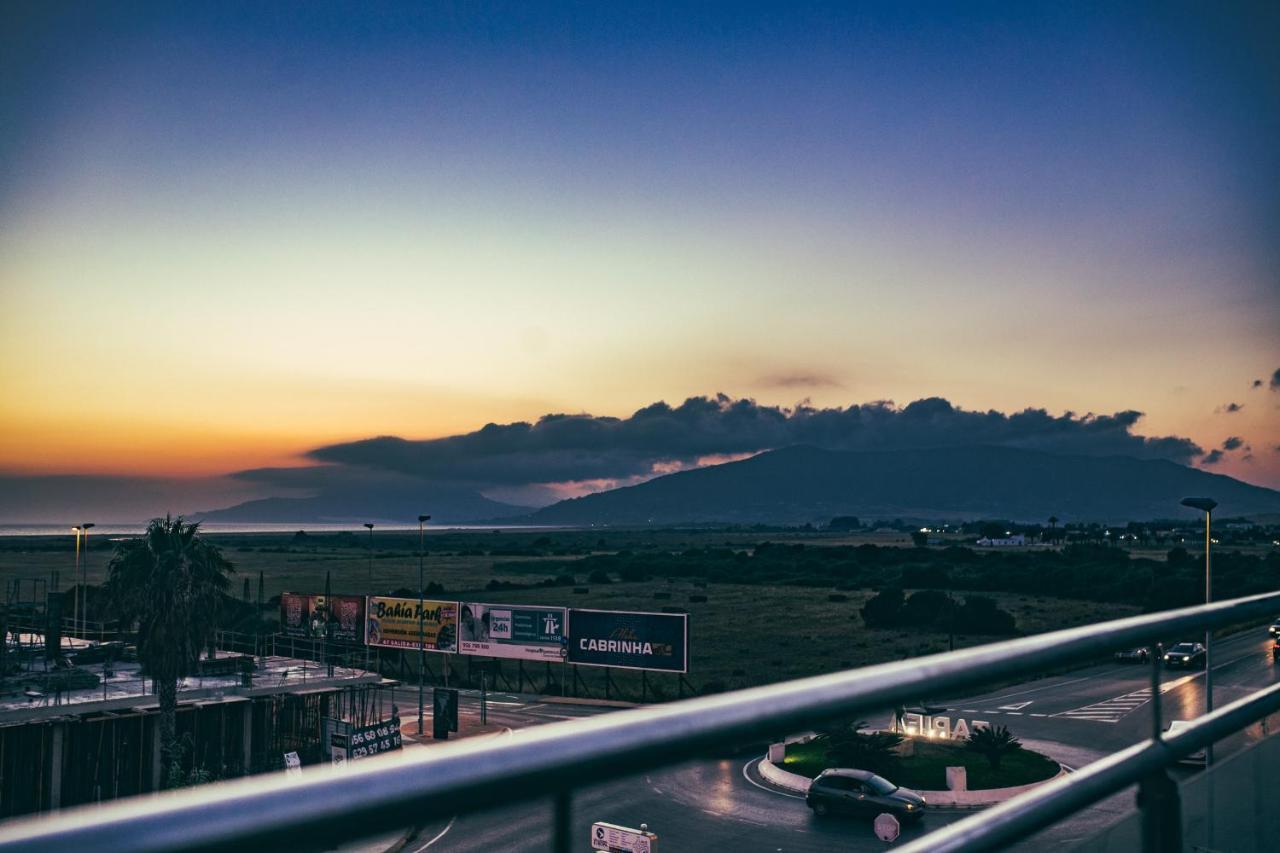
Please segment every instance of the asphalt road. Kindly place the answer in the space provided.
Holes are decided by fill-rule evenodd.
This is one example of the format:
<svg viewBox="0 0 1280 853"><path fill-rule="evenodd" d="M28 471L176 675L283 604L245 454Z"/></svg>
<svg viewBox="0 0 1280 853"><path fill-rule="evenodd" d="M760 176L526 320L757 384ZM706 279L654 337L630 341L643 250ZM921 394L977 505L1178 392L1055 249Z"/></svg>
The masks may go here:
<svg viewBox="0 0 1280 853"><path fill-rule="evenodd" d="M579 790L573 798L573 831L586 851L591 823L599 820L635 827L645 822L659 836L660 851L830 851L882 850L887 846L874 837L869 822L852 819L815 819L798 796L772 789L753 772L761 750L717 760L700 760ZM1021 738L1034 741L1069 766L1079 766L1151 735L1150 667L1138 664L1107 664L966 697L922 697L932 707L946 707L945 716L1006 725ZM421 826L413 842L403 848L411 853L461 851L545 851L550 849L551 801L547 799ZM1280 671L1270 658L1270 641L1260 629L1214 643L1214 697L1218 706L1276 681ZM525 695L491 694L489 726L518 728L609 712L613 708L555 703ZM1021 847L1027 850L1065 849L1131 811L1132 793L1126 791L1046 831ZM1162 673L1161 694L1164 719L1193 719L1204 707L1204 674L1176 670ZM904 829L904 839L928 832L967 813L935 811L918 826ZM479 710L477 695L464 693L460 702L465 727L475 725ZM1229 754L1261 731L1258 726L1219 745L1219 755ZM416 690L404 690L400 696L401 708L416 708ZM888 723L892 713L886 709L882 717L867 715L873 723Z"/></svg>

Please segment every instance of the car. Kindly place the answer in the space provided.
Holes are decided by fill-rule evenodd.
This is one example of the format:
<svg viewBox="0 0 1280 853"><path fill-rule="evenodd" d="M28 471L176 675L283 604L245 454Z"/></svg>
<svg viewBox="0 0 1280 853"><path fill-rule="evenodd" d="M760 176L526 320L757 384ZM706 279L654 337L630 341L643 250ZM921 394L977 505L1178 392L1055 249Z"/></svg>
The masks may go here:
<svg viewBox="0 0 1280 853"><path fill-rule="evenodd" d="M1163 659L1166 666L1172 668L1176 667L1193 668L1204 665L1206 656L1206 649L1201 643L1189 642L1179 642L1166 652Z"/></svg>
<svg viewBox="0 0 1280 853"><path fill-rule="evenodd" d="M1277 638L1272 645L1271 651L1273 662L1280 661L1280 638Z"/></svg>
<svg viewBox="0 0 1280 853"><path fill-rule="evenodd" d="M830 768L823 771L812 782L806 796L806 803L817 816L842 813L873 818L882 813L888 812L900 819L915 821L922 817L927 805L925 798L914 792L904 789L869 771L854 769Z"/></svg>
<svg viewBox="0 0 1280 853"><path fill-rule="evenodd" d="M1280 637L1280 618L1278 618L1269 626L1269 634L1273 637Z"/></svg>
<svg viewBox="0 0 1280 853"><path fill-rule="evenodd" d="M1146 663L1149 659L1149 652L1147 647L1135 647L1133 648L1128 648L1117 651L1114 655L1115 660L1119 662L1134 663Z"/></svg>
<svg viewBox="0 0 1280 853"><path fill-rule="evenodd" d="M1205 750L1200 750L1179 759L1179 763L1196 764L1206 764L1207 760ZM1183 730L1191 724L1187 721L1177 720L1172 720L1164 730L1166 734L1173 735Z"/></svg>

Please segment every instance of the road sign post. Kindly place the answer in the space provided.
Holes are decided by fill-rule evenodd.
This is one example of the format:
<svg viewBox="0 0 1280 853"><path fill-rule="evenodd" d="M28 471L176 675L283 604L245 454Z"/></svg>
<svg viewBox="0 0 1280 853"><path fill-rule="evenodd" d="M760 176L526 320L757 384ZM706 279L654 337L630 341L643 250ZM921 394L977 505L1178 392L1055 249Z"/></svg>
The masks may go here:
<svg viewBox="0 0 1280 853"><path fill-rule="evenodd" d="M591 846L593 850L609 851L609 853L657 853L657 836L647 830L647 826L643 823L640 829L633 829L604 822L595 822L591 830Z"/></svg>
<svg viewBox="0 0 1280 853"><path fill-rule="evenodd" d="M877 837L881 840L887 842L893 842L900 836L900 823L896 817L889 813L882 813L874 819L874 830Z"/></svg>

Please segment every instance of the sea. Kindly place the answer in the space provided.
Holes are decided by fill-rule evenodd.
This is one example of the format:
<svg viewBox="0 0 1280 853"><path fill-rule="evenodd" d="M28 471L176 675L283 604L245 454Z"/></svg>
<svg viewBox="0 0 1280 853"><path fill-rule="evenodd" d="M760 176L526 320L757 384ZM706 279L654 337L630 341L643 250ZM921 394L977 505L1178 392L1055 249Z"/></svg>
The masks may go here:
<svg viewBox="0 0 1280 853"><path fill-rule="evenodd" d="M200 531L212 534L293 533L300 530L310 533L333 533L345 531L367 535L367 529L361 524L303 522L289 523L227 523L201 522ZM74 535L71 524L0 524L0 537L16 537ZM553 527L534 525L427 525L427 534L449 531L485 530L519 530L558 529ZM146 522L116 524L106 523L96 525L89 531L92 537L104 536L111 537L139 535L145 530ZM417 524L378 523L375 528L376 532L417 532Z"/></svg>

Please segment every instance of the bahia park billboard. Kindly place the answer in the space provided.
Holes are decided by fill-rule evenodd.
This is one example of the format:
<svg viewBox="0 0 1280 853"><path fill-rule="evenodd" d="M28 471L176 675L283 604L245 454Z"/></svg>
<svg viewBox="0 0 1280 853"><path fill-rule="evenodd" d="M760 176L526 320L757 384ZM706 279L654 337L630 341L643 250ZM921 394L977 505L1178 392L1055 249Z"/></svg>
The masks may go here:
<svg viewBox="0 0 1280 853"><path fill-rule="evenodd" d="M419 633L418 599L377 596L368 596L365 641L368 645L387 648L417 649L421 640L424 650L434 652L457 652L458 622L458 603L451 601L425 600L422 605L421 638Z"/></svg>
<svg viewBox="0 0 1280 853"><path fill-rule="evenodd" d="M569 609L569 627L568 662L576 664L685 673L688 669L688 631L687 614L677 614Z"/></svg>

